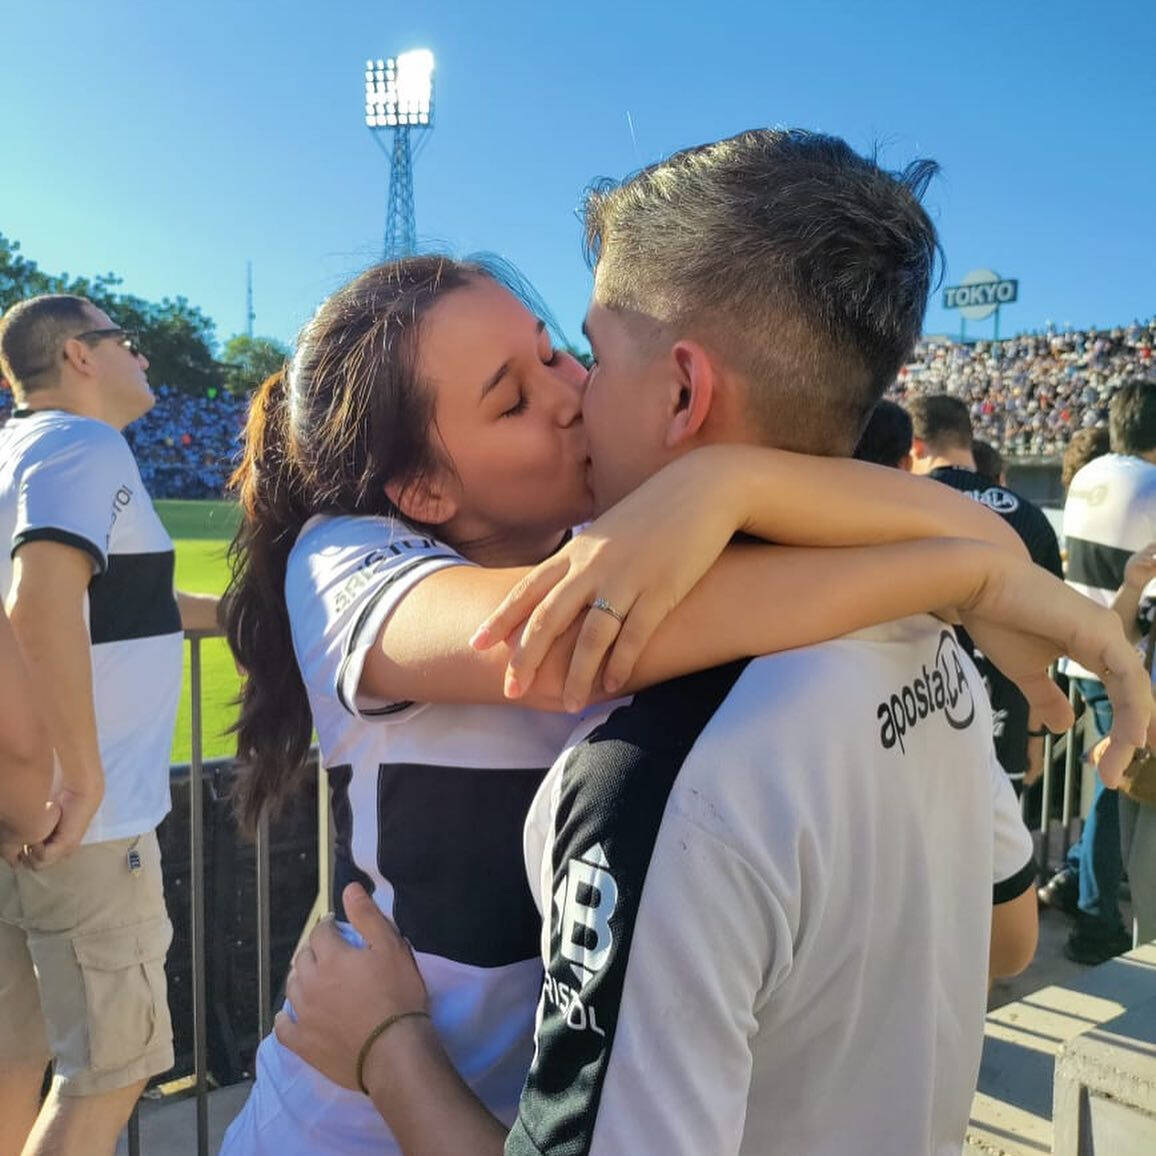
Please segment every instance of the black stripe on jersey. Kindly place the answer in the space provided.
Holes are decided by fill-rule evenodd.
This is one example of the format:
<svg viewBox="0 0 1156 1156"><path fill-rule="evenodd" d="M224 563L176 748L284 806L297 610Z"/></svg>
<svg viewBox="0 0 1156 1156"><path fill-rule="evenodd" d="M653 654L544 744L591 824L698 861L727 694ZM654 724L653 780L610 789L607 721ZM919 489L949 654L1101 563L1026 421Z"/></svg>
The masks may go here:
<svg viewBox="0 0 1156 1156"><path fill-rule="evenodd" d="M541 922L528 885L522 850L522 830L530 804L544 776L545 769L451 767L411 764L382 764L378 774L378 869L394 888L393 919L415 949L477 967L496 967L538 957Z"/></svg>
<svg viewBox="0 0 1156 1156"><path fill-rule="evenodd" d="M1089 587L1115 592L1123 583L1125 566L1132 551L1074 537L1067 537L1068 562L1067 579Z"/></svg>
<svg viewBox="0 0 1156 1156"><path fill-rule="evenodd" d="M326 772L330 787L331 810L334 827L334 869L332 889L332 904L337 918L344 921L346 917L342 897L345 886L353 882L360 883L371 896L375 890L375 883L369 875L356 865L352 852L353 828L353 816L349 796L349 788L352 777L352 765L346 764L327 768Z"/></svg>
<svg viewBox="0 0 1156 1156"><path fill-rule="evenodd" d="M387 575L376 589L368 597L351 631L345 647L345 653L338 670L336 689L338 701L347 712L357 717L359 713L354 704L347 701L344 691L345 674L353 651L360 643L362 634L375 609L394 583L420 566L433 560L454 559L459 556L449 553L419 556ZM366 716L378 716L399 713L414 705L412 701L404 700L383 707L359 712Z"/></svg>
<svg viewBox="0 0 1156 1156"><path fill-rule="evenodd" d="M995 884L993 888L993 904L997 905L1009 902L1017 898L1034 885L1037 873L1036 865L1034 859L1031 859L1014 875Z"/></svg>
<svg viewBox="0 0 1156 1156"><path fill-rule="evenodd" d="M106 573L93 578L89 585L90 637L93 645L174 634L183 631L173 586L175 553L171 550L136 554L110 554Z"/></svg>
<svg viewBox="0 0 1156 1156"><path fill-rule="evenodd" d="M66 530L53 527L41 527L26 530L15 536L12 543L11 554L14 557L20 547L29 542L38 541L53 541L75 548L89 555L96 564L98 574L103 574L107 567L105 556L98 546L85 537Z"/></svg>
<svg viewBox="0 0 1156 1156"><path fill-rule="evenodd" d="M505 1150L508 1156L582 1156L589 1151L624 990L632 937L648 869L671 790L688 753L747 665L745 660L655 686L615 712L570 753L564 771L553 842L550 958L540 1003L535 1056Z"/></svg>

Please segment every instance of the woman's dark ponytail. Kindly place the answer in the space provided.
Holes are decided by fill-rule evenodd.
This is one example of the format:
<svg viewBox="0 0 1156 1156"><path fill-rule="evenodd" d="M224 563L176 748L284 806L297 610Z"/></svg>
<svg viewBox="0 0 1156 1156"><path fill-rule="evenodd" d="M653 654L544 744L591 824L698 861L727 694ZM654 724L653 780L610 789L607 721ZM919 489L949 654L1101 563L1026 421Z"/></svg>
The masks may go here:
<svg viewBox="0 0 1156 1156"><path fill-rule="evenodd" d="M239 772L234 796L242 830L251 835L265 806L275 809L300 782L306 765L312 729L308 697L295 658L284 591L288 556L301 528L310 515L302 496L302 481L289 444L285 369L269 377L254 394L246 423L243 457L230 482L241 507L241 524L228 550L231 576L224 600L223 620L229 645L244 674L239 717L233 729L237 735Z"/></svg>
<svg viewBox="0 0 1156 1156"><path fill-rule="evenodd" d="M435 446L433 396L418 373L418 332L426 311L446 294L492 275L479 266L434 256L419 256L375 266L329 297L301 334L292 363L263 383L252 399L244 433L243 458L230 483L240 504L241 524L229 549L231 577L224 601L223 619L229 644L245 675L236 725L238 770L235 798L241 828L252 834L263 810L275 810L302 780L313 729L308 699L295 658L284 588L289 555L304 524L315 514L396 515L384 489L389 481L408 485L446 467Z"/></svg>

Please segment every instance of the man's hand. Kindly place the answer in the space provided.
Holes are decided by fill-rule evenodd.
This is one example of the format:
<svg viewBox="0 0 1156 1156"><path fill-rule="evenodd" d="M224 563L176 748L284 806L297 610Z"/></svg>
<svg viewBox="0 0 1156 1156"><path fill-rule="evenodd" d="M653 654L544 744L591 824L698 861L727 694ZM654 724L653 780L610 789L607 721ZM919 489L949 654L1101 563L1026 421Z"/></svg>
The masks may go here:
<svg viewBox="0 0 1156 1156"><path fill-rule="evenodd" d="M183 630L209 634L219 634L221 630L219 615L219 597L212 595L190 593L177 590L176 597Z"/></svg>
<svg viewBox="0 0 1156 1156"><path fill-rule="evenodd" d="M104 794L102 785L82 791L62 787L55 794L49 805L55 809L56 821L53 827L41 842L29 845L23 856L26 863L33 868L42 868L58 862L72 852L81 843L93 816L99 807Z"/></svg>
<svg viewBox="0 0 1156 1156"><path fill-rule="evenodd" d="M1150 542L1143 548L1130 556L1125 566L1124 579L1124 586L1141 593L1148 583L1156 579L1156 542Z"/></svg>
<svg viewBox="0 0 1156 1156"><path fill-rule="evenodd" d="M428 996L407 942L360 885L350 884L342 894L348 920L365 941L362 948L347 942L330 918L319 923L295 959L285 989L293 1013L283 1010L275 1018L275 1034L280 1041L337 1084L357 1091L356 1060L361 1046L375 1026L394 1013L428 1010ZM388 1029L373 1046L374 1053L382 1049L387 1037L404 1035L411 1024L407 1019Z"/></svg>
<svg viewBox="0 0 1156 1156"><path fill-rule="evenodd" d="M10 825L0 822L0 859L14 866L19 862L26 848L46 840L56 828L61 814L59 805L54 799L45 802L37 824L27 824L18 832L14 831Z"/></svg>

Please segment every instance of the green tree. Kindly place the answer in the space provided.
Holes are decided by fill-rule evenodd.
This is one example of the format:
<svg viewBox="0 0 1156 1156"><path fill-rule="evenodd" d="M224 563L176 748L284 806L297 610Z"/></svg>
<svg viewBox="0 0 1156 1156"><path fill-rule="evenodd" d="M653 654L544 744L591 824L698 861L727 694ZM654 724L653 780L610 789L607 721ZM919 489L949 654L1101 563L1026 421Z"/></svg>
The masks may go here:
<svg viewBox="0 0 1156 1156"><path fill-rule="evenodd" d="M288 356L288 347L273 339L265 337L250 337L245 334L237 334L225 343L221 359L224 385L232 394L242 396L253 391L269 376L280 369Z"/></svg>
<svg viewBox="0 0 1156 1156"><path fill-rule="evenodd" d="M221 385L224 368L214 359L215 327L211 319L181 296L156 303L118 291L122 279L110 272L90 278L46 274L20 252L19 243L0 236L0 312L24 298L45 293L70 293L86 297L125 328L139 332L143 349L150 362L149 377L153 385L166 385L188 393L203 394Z"/></svg>

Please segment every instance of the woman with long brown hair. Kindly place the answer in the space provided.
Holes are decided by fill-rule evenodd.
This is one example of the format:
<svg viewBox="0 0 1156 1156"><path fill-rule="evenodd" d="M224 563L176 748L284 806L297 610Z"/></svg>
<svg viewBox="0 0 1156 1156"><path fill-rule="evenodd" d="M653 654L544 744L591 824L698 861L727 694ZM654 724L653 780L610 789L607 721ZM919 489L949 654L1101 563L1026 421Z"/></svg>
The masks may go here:
<svg viewBox="0 0 1156 1156"><path fill-rule="evenodd" d="M228 639L246 675L238 727L240 816L249 828L301 778L314 725L329 786L336 836L335 894L359 880L410 940L430 995L432 1017L454 1065L496 1116L511 1121L530 1060L537 991L539 922L521 864L521 827L529 801L574 724L562 707L584 697L602 653L599 630L586 631L577 678L566 673L582 619L556 645L531 686L506 687L507 644L476 652L467 642L475 627L533 566L560 549L572 558L570 582L611 580L645 608L610 681L629 690L733 658L806 644L910 613L985 599L985 565L1033 582L1023 563L978 544L963 550L912 539L952 534L1004 543L1002 522L949 490L854 462L813 459L742 447L740 486L720 455L693 450L569 542L570 529L592 516L586 473L591 451L582 420L583 368L553 344L549 327L486 266L417 256L372 268L328 299L302 333L294 357L254 398L235 482L242 509L226 613ZM256 1089L226 1138L223 1152L382 1153L398 1148L368 1099L331 1082L270 1037L259 1047ZM893 543L832 552L745 544L719 552L739 528L798 545ZM585 623L619 618L618 607L596 598ZM631 543L625 557L588 545L615 540ZM1033 678L1032 689L1056 719L1057 705Z"/></svg>

